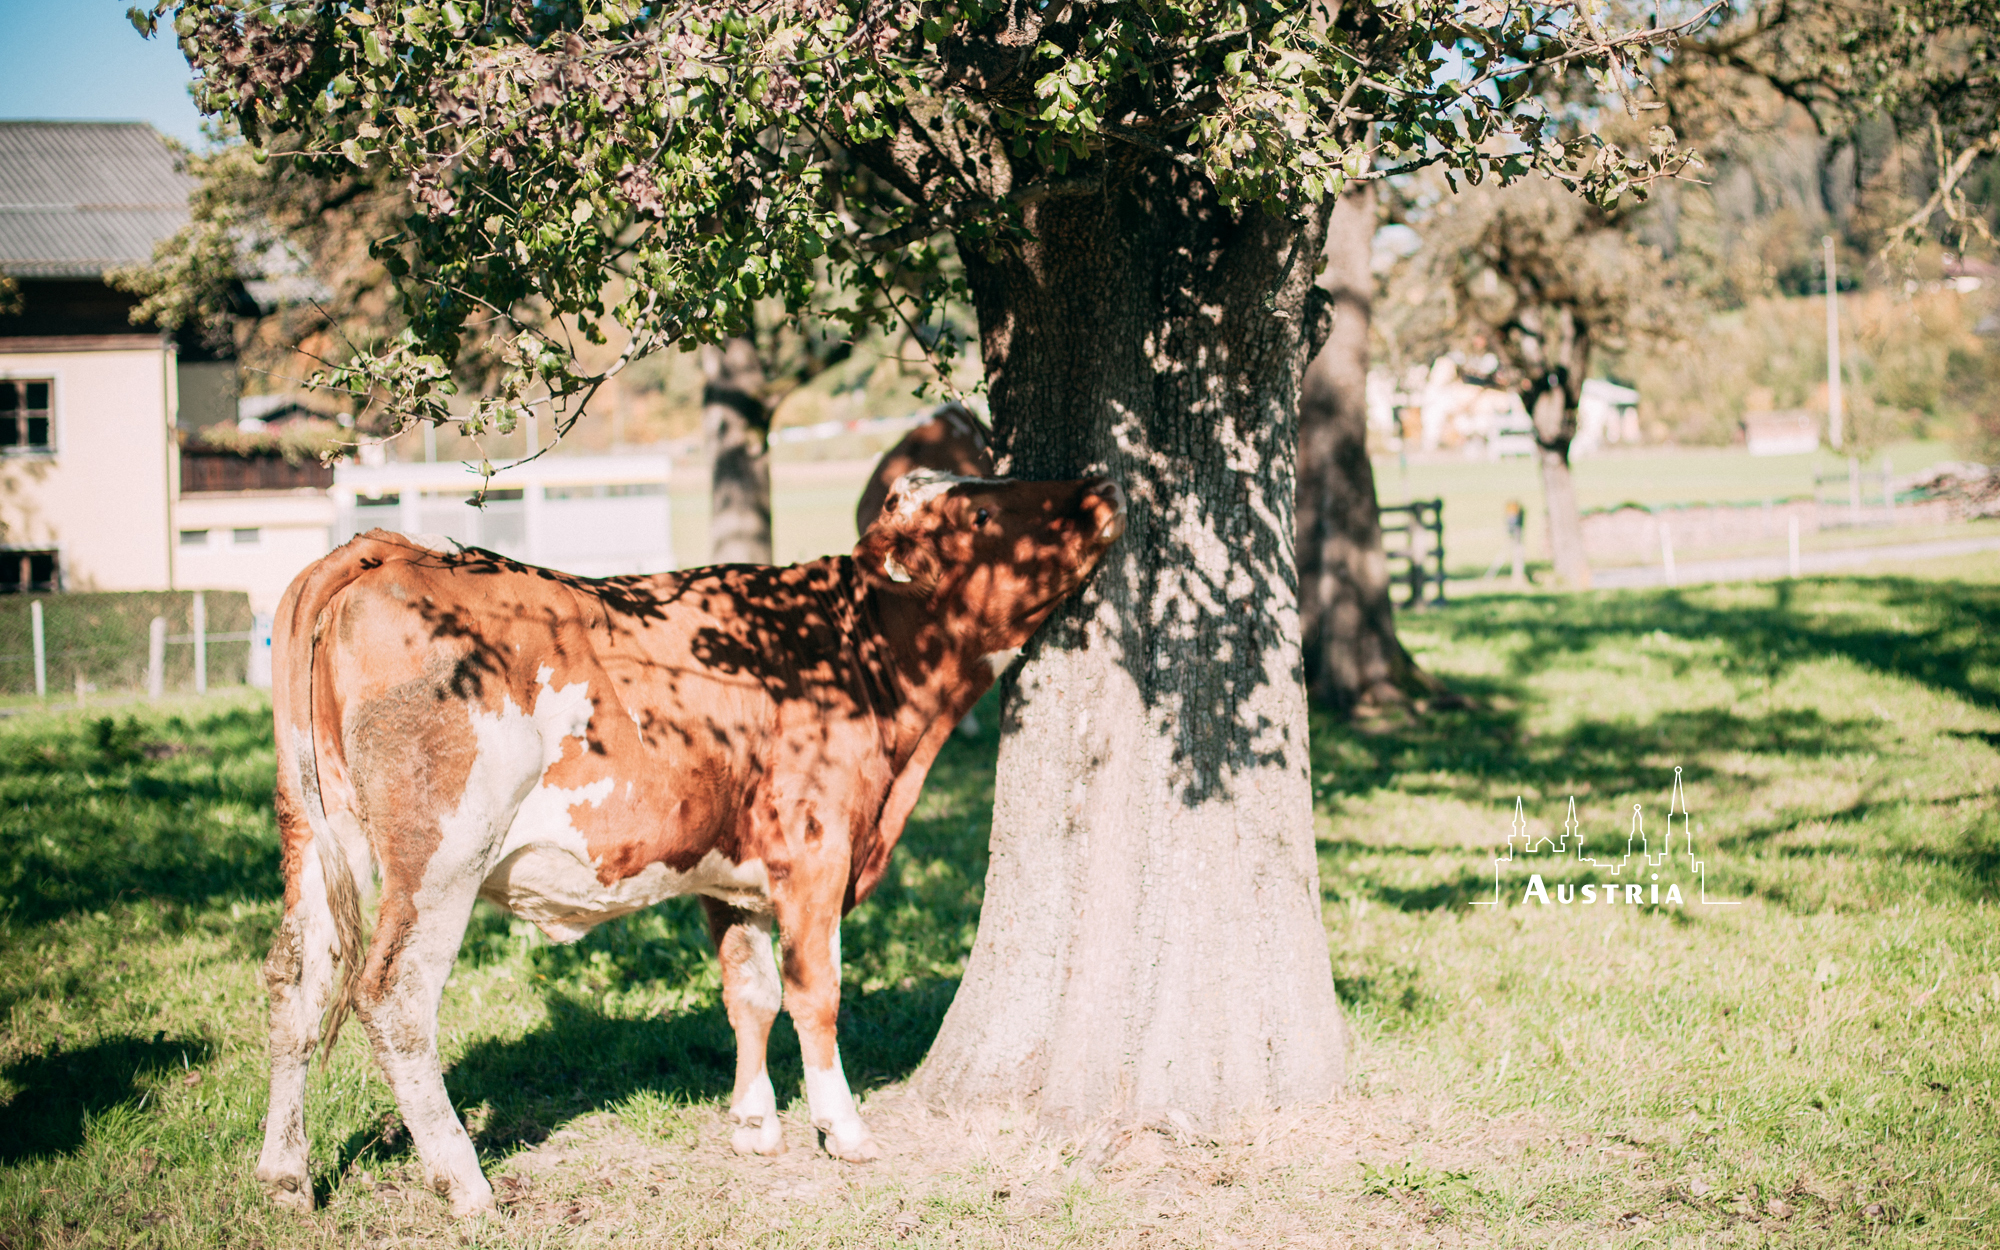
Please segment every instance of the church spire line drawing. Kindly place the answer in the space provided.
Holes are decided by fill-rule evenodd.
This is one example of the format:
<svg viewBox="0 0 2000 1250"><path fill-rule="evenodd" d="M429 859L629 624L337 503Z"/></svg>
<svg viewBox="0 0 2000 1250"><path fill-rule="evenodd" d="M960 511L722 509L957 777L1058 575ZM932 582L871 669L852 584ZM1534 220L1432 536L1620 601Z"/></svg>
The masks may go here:
<svg viewBox="0 0 2000 1250"><path fill-rule="evenodd" d="M1470 906L1500 907L1506 897L1509 871L1517 869L1528 874L1520 901L1552 901L1542 874L1558 866L1589 868L1612 879L1584 884L1583 903L1595 903L1597 889L1605 890L1605 902L1660 905L1661 873L1669 874L1667 902L1681 905L1682 869L1691 896L1685 901L1706 906L1738 906L1740 901L1708 897L1705 861L1696 853L1680 767L1676 765L1663 840L1657 852L1646 831L1642 804L1634 804L1624 853L1613 860L1586 854L1584 835L1574 796L1570 797L1561 836L1529 831L1522 798L1518 797L1505 852L1493 856L1493 897L1469 902ZM1559 884L1555 901L1568 905L1574 897L1574 883Z"/></svg>

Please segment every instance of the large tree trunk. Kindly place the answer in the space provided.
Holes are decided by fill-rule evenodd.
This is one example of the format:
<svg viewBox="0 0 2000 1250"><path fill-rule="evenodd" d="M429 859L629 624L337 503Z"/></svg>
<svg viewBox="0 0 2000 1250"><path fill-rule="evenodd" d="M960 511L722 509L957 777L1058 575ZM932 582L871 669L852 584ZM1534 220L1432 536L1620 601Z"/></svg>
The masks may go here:
<svg viewBox="0 0 2000 1250"><path fill-rule="evenodd" d="M1371 183L1350 186L1331 211L1325 252L1328 264L1318 283L1332 301L1333 322L1326 343L1307 366L1299 405L1297 524L1297 559L1305 684L1312 698L1343 714L1362 706L1400 703L1425 689L1420 672L1397 637L1372 464L1367 451L1366 383L1374 279L1370 264L1376 213Z"/></svg>
<svg viewBox="0 0 2000 1250"><path fill-rule="evenodd" d="M1311 806L1294 566L1295 412L1307 349L1307 297L1325 215L1297 224L1220 208L1205 180L1169 163L1107 175L1104 192L1036 202L1027 213L1035 241L982 256L983 246L961 249L978 312L1002 471L1039 479L1110 471L1132 496L1127 531L1091 583L1043 628L1007 687L988 876L978 936L960 989L915 1083L928 1096L954 1102L1023 1102L1056 1124L1178 1110L1203 1123L1331 1097L1341 1080L1345 1039L1322 922Z"/></svg>
<svg viewBox="0 0 2000 1250"><path fill-rule="evenodd" d="M701 348L701 363L705 377L702 420L712 459L711 484L710 557L715 563L772 563L768 440L769 415L763 400L764 372L754 345L746 338L731 338L722 345Z"/></svg>

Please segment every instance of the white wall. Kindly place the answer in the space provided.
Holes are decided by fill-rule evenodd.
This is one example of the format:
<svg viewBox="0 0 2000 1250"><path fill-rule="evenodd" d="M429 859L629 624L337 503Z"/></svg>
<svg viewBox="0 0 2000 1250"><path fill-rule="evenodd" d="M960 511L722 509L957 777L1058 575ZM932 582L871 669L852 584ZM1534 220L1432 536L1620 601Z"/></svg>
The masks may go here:
<svg viewBox="0 0 2000 1250"><path fill-rule="evenodd" d="M334 503L324 490L206 493L183 496L176 511L177 579L182 588L243 590L249 594L252 612L273 614L286 586L304 567L328 553L335 516ZM198 545L187 540L192 533L205 536ZM256 533L239 537L238 530Z"/></svg>
<svg viewBox="0 0 2000 1250"><path fill-rule="evenodd" d="M53 379L54 453L0 456L0 545L58 549L64 587L73 590L164 589L174 584L170 523L173 473L178 459L169 452L174 413L173 353L157 346L69 351L11 352L0 338L0 377Z"/></svg>

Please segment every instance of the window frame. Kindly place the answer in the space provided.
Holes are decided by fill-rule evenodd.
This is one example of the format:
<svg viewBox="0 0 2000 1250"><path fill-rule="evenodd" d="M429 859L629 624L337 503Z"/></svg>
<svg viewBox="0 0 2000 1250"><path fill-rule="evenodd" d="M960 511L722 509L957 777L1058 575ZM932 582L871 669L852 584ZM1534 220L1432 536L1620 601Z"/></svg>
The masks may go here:
<svg viewBox="0 0 2000 1250"><path fill-rule="evenodd" d="M4 363L0 363L0 382L11 383L22 386L38 382L46 383L50 389L49 404L47 408L49 428L47 442L42 445L18 445L0 448L0 459L54 459L60 456L62 428L62 406L65 389L61 369L27 370L9 367Z"/></svg>
<svg viewBox="0 0 2000 1250"><path fill-rule="evenodd" d="M51 581L47 589L35 589L31 583L24 588L9 590L0 590L0 598L23 594L55 594L64 592L64 570L66 565L61 544L42 544L27 546L0 546L0 561L17 560L24 556L48 555L53 561Z"/></svg>

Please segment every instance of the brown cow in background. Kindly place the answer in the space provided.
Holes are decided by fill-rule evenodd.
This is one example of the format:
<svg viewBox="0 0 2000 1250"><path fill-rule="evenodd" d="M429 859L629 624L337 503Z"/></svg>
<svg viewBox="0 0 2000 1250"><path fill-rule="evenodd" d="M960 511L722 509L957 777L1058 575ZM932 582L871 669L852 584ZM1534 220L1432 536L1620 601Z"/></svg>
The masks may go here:
<svg viewBox="0 0 2000 1250"><path fill-rule="evenodd" d="M857 533L864 533L877 518L893 484L904 474L920 468L965 477L992 477L994 469L989 429L962 404L954 400L939 406L929 420L909 431L876 465L855 511Z"/></svg>
<svg viewBox="0 0 2000 1250"><path fill-rule="evenodd" d="M963 404L954 400L936 407L930 419L911 430L882 457L871 474L856 511L857 533L863 533L875 522L894 483L906 473L922 469L965 477L992 477L994 467L989 429ZM975 711L968 709L955 728L965 738L977 738L983 730Z"/></svg>

